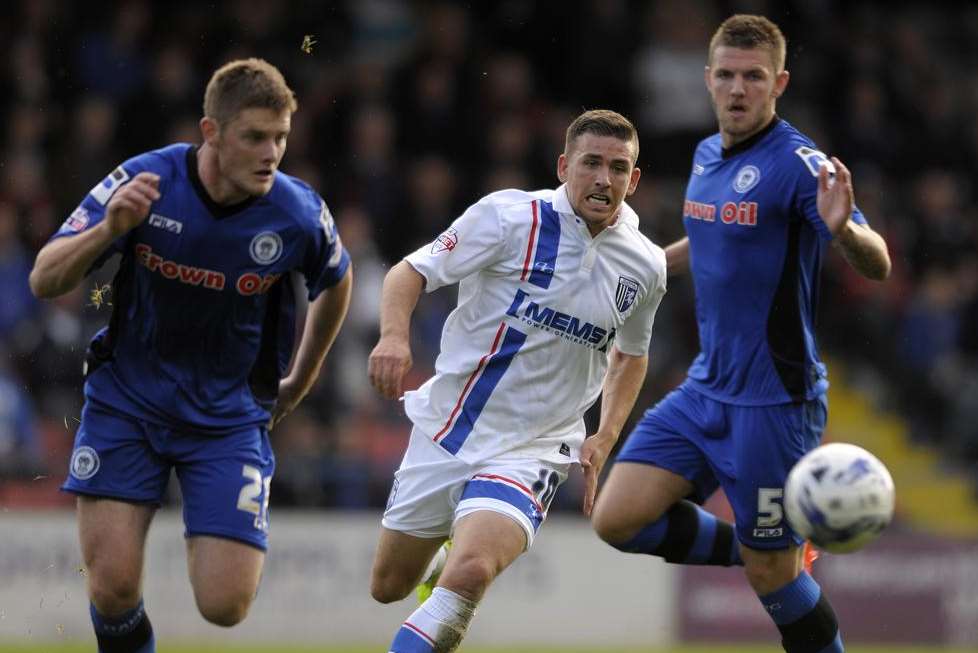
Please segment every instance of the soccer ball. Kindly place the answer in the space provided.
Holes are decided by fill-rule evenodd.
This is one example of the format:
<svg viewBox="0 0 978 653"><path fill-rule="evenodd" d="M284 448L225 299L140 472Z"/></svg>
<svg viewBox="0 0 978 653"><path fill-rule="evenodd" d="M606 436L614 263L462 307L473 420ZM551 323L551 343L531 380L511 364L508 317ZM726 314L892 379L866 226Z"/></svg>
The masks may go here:
<svg viewBox="0 0 978 653"><path fill-rule="evenodd" d="M892 477L882 462L869 452L855 445L842 443L830 443L814 449L801 458L789 473L784 490L784 504L788 521L796 533L820 548L833 553L847 553L856 551L875 539L890 522L893 514L895 493Z"/></svg>

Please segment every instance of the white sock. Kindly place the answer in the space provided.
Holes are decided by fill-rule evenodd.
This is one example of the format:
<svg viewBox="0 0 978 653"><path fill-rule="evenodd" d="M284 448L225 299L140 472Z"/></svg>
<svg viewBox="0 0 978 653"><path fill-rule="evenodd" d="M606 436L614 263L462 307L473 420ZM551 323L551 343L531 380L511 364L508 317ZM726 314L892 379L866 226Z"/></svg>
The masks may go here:
<svg viewBox="0 0 978 653"><path fill-rule="evenodd" d="M443 587L436 587L431 596L405 621L412 629L423 632L434 644L434 653L450 653L458 647L474 614L477 604Z"/></svg>

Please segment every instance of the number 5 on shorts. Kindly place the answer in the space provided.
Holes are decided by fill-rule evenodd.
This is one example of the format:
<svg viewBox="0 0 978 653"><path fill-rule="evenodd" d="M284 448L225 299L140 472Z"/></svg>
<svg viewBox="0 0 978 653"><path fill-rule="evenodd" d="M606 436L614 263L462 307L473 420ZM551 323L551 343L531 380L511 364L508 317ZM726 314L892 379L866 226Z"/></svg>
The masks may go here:
<svg viewBox="0 0 978 653"><path fill-rule="evenodd" d="M767 528L774 527L780 524L783 518L783 509L781 503L783 492L783 488L758 488L757 528Z"/></svg>
<svg viewBox="0 0 978 653"><path fill-rule="evenodd" d="M238 497L237 505L238 509L255 515L254 522L255 528L265 532L268 528L268 521L267 517L269 500L271 477L262 478L260 470L252 466L243 465L242 476L250 481L241 490Z"/></svg>

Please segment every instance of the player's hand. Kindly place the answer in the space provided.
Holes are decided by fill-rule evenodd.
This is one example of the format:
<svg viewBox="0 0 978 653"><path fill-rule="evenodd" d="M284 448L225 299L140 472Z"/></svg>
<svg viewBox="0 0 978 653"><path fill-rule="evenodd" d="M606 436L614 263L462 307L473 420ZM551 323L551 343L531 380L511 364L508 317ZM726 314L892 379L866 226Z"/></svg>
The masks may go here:
<svg viewBox="0 0 978 653"><path fill-rule="evenodd" d="M399 338L386 337L381 338L371 353L368 360L368 374L371 383L380 395L388 399L398 399L403 395L402 386L404 377L413 364L410 346L407 341Z"/></svg>
<svg viewBox="0 0 978 653"><path fill-rule="evenodd" d="M105 221L112 234L117 237L127 233L141 223L148 215L152 203L160 198L159 187L160 176L149 172L141 172L114 193L107 206Z"/></svg>
<svg viewBox="0 0 978 653"><path fill-rule="evenodd" d="M817 199L817 211L833 236L838 235L842 230L851 217L854 207L854 195L850 172L837 157L830 157L835 170L834 176L830 173L829 166L824 164L819 168Z"/></svg>
<svg viewBox="0 0 978 653"><path fill-rule="evenodd" d="M617 438L605 434L597 433L585 439L581 449L580 460L585 480L585 491L582 509L585 516L590 517L593 507L597 489L598 479Z"/></svg>
<svg viewBox="0 0 978 653"><path fill-rule="evenodd" d="M275 427L280 420L290 413L300 403L309 390L291 376L281 380L278 391L278 397L267 428L271 430Z"/></svg>

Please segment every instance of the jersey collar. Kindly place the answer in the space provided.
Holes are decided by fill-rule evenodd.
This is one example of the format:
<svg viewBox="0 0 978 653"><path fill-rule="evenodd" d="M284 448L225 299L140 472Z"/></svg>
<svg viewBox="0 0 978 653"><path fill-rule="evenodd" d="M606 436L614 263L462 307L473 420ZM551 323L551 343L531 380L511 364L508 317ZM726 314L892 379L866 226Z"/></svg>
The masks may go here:
<svg viewBox="0 0 978 653"><path fill-rule="evenodd" d="M554 191L553 200L554 209L559 213L566 214L577 217L577 215L569 200L566 189L566 184L563 184ZM634 210L629 207L627 203L623 202L617 219L605 229L613 229L622 224L631 224L637 227L639 222L638 217Z"/></svg>
<svg viewBox="0 0 978 653"><path fill-rule="evenodd" d="M729 148L721 148L721 155L724 160L728 159L752 147L777 126L781 119L775 114L770 122L762 129L750 137L736 144Z"/></svg>
<svg viewBox="0 0 978 653"><path fill-rule="evenodd" d="M210 196L199 177L197 153L198 147L192 146L187 149L186 160L188 177L196 193L202 202L213 216L219 219L231 216L245 209L253 203L257 198L253 196L234 204L228 205L222 205L215 202Z"/></svg>

